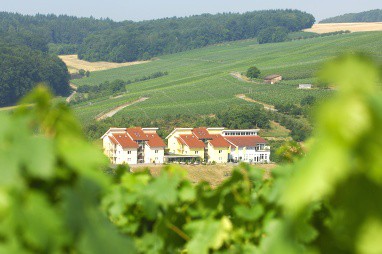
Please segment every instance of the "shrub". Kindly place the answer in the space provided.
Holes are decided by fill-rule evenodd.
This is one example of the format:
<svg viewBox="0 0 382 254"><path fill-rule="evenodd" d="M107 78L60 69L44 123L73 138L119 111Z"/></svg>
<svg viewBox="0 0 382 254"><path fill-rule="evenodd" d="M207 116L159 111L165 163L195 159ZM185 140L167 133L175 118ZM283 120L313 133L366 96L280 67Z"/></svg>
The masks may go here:
<svg viewBox="0 0 382 254"><path fill-rule="evenodd" d="M250 67L247 71L246 76L250 78L258 78L261 72L260 71L257 67L254 66Z"/></svg>

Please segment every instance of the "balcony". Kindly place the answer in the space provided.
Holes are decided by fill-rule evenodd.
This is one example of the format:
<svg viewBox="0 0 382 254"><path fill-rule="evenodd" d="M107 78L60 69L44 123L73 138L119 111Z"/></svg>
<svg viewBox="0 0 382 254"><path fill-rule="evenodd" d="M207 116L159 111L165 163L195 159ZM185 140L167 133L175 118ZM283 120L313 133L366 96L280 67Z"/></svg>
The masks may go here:
<svg viewBox="0 0 382 254"><path fill-rule="evenodd" d="M270 151L270 146L263 146L259 147L255 147L257 148L255 150L259 152L266 152Z"/></svg>

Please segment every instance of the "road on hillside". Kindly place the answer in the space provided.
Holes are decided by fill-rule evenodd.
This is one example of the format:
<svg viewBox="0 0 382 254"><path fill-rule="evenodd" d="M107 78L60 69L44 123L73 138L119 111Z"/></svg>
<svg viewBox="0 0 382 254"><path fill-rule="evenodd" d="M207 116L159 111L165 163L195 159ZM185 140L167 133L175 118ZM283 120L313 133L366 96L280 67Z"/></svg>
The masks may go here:
<svg viewBox="0 0 382 254"><path fill-rule="evenodd" d="M108 112L96 117L97 122L102 120L113 116L120 111L125 108L134 104L142 102L150 98L146 97L143 97L139 99L138 100L126 103L115 108Z"/></svg>

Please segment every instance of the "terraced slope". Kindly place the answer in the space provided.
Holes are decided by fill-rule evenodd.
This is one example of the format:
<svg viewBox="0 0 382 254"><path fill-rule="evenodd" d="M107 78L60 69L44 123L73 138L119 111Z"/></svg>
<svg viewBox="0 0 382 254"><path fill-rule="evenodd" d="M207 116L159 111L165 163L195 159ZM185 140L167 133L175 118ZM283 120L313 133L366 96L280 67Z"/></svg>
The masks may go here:
<svg viewBox="0 0 382 254"><path fill-rule="evenodd" d="M116 79L132 80L160 71L168 71L169 75L159 78L131 84L127 86L128 94L115 99L101 98L75 105L74 109L83 121L89 121L99 115L127 102L136 100L142 97L147 97L151 99L126 108L117 113L114 117L124 116L143 117L151 119L169 114L212 114L223 108L241 104L254 104L236 97L237 94L244 94L248 97L272 105L279 103L293 103L297 102L307 95L313 95L321 100L334 92L330 90L298 90L297 85L301 83L315 83L315 75L323 62L341 53L359 51L365 52L373 56L377 61L382 62L382 32L368 32L332 36L272 44L260 45L254 40L249 40L222 44L205 48L161 57L159 60L144 64L114 69L105 71L93 72L90 78L72 81L77 85L93 85ZM283 75L284 82L274 85L259 84L245 82L230 75L235 72L245 72L250 65L256 65L262 72L262 77L275 73Z"/></svg>

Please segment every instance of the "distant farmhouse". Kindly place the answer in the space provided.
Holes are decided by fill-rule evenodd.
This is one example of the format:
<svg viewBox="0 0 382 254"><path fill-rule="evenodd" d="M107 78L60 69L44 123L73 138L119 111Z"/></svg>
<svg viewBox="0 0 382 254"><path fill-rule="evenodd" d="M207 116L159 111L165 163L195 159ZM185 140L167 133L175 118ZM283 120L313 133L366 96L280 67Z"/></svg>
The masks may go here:
<svg viewBox="0 0 382 254"><path fill-rule="evenodd" d="M113 164L128 164L151 163L164 163L164 150L166 145L156 132L159 128L143 128L137 127L135 128L111 128L102 136L104 152Z"/></svg>
<svg viewBox="0 0 382 254"><path fill-rule="evenodd" d="M267 144L266 140L258 136L258 129L242 130L226 130L223 128L175 128L166 138L168 141L168 147L170 154L165 156L169 162L174 161L180 158L192 159L196 157L207 162L225 163L230 161L234 162L263 163L270 163L270 148Z"/></svg>
<svg viewBox="0 0 382 254"><path fill-rule="evenodd" d="M265 83L274 84L282 80L282 76L277 74L273 74L273 75L266 76L264 79L264 81Z"/></svg>
<svg viewBox="0 0 382 254"><path fill-rule="evenodd" d="M312 84L300 84L298 88L299 89L312 89Z"/></svg>

